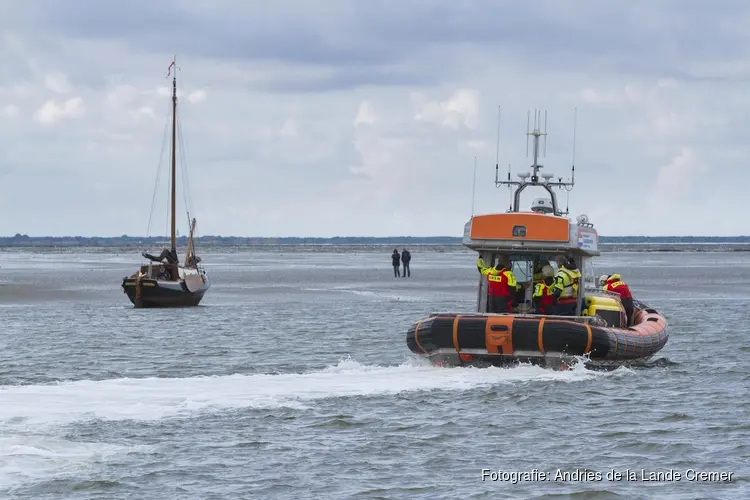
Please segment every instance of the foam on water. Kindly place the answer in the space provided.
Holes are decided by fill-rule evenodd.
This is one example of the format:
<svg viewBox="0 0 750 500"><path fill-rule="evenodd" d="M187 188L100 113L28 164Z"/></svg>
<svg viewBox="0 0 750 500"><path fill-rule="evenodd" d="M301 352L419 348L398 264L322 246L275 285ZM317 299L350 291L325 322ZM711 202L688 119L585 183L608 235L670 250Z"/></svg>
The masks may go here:
<svg viewBox="0 0 750 500"><path fill-rule="evenodd" d="M430 302L432 299L426 297L415 295L408 295L409 291L404 291L402 294L385 291L379 291L355 289L349 287L337 286L328 288L309 287L304 289L305 291L322 292L346 293L368 298L394 300L408 302Z"/></svg>
<svg viewBox="0 0 750 500"><path fill-rule="evenodd" d="M365 365L349 358L321 370L304 373L207 376L184 378L124 378L94 381L84 380L21 386L0 386L0 421L6 436L0 439L0 487L13 487L31 482L75 475L92 466L103 467L107 460L127 453L148 452L148 447L129 447L105 443L71 441L60 438L66 424L94 419L150 421L173 417L188 417L199 412L246 408L272 408L289 407L304 410L311 401L330 398L379 396L414 391L462 391L502 384L557 381L573 383L599 377L630 373L626 368L607 373L591 372L580 363L567 371L555 371L533 366L520 366L512 368L437 368L425 360L411 359L398 366Z"/></svg>
<svg viewBox="0 0 750 500"><path fill-rule="evenodd" d="M100 464L111 458L116 458L124 454L136 452L149 453L154 447L144 446L127 446L94 442L75 442L48 435L26 434L17 434L9 437L0 437L0 488L17 486L26 483L56 477L78 474L91 468L93 464Z"/></svg>
<svg viewBox="0 0 750 500"><path fill-rule="evenodd" d="M344 360L323 370L304 373L213 376L185 378L125 378L95 381L83 380L40 385L0 386L0 422L30 425L60 424L89 419L124 420L152 420L187 415L198 411L240 408L267 408L282 407L305 408L305 402L321 399L356 396L373 396L412 391L457 391L498 384L506 384L523 381L580 381L603 375L579 366L567 371L555 371L533 366L520 366L513 368L438 368L418 359L396 366L365 365L353 360Z"/></svg>

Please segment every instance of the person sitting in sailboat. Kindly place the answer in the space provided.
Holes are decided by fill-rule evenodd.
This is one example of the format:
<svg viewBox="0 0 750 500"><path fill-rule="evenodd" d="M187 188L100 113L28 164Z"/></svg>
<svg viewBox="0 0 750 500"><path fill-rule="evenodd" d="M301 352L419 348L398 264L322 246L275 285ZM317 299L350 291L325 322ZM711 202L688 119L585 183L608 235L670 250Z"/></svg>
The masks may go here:
<svg viewBox="0 0 750 500"><path fill-rule="evenodd" d="M156 278L158 280L171 280L171 275L168 273L163 265L162 264L159 268L159 272Z"/></svg>
<svg viewBox="0 0 750 500"><path fill-rule="evenodd" d="M166 248L164 248L158 257L156 257L144 251L141 255L145 258L155 262L160 262L166 259L168 264L178 264L178 258L174 249L170 250Z"/></svg>

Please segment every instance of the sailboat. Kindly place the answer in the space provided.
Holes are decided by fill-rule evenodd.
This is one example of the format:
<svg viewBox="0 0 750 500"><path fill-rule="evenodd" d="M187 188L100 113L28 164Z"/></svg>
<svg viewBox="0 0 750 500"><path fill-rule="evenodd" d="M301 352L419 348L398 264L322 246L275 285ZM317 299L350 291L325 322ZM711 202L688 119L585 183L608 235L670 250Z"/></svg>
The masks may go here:
<svg viewBox="0 0 750 500"><path fill-rule="evenodd" d="M202 259L196 255L194 238L196 223L196 218L190 219L190 229L184 263L180 263L176 247L176 190L177 104L176 61L174 58L168 69L168 75L174 68L172 83L171 179L171 247L163 249L157 257L144 251L141 255L149 261L141 265L139 270L131 276L123 278L122 285L123 291L136 308L171 307L181 307L198 306L210 285L208 275L200 263Z"/></svg>

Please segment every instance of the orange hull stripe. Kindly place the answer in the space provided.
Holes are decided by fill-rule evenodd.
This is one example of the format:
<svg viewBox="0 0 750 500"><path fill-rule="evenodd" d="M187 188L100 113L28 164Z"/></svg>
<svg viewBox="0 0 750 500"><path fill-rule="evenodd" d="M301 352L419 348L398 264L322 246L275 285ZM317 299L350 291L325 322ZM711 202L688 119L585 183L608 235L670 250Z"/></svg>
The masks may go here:
<svg viewBox="0 0 750 500"><path fill-rule="evenodd" d="M458 330L460 315L456 315L454 319L452 331L453 339L453 344L456 351L456 352L460 352L460 347L458 343Z"/></svg>
<svg viewBox="0 0 750 500"><path fill-rule="evenodd" d="M587 331L587 343L586 347L584 351L584 355L590 352L592 344L592 331L591 327L588 323L584 323Z"/></svg>
<svg viewBox="0 0 750 500"><path fill-rule="evenodd" d="M419 321L416 326L415 328L415 332L414 337L416 345L425 353L426 353L425 349L422 347L419 341L419 330L422 323L422 321Z"/></svg>
<svg viewBox="0 0 750 500"><path fill-rule="evenodd" d="M538 347L540 351L540 352L544 353L543 338L543 326L546 319L547 318L542 318L539 323L538 328Z"/></svg>

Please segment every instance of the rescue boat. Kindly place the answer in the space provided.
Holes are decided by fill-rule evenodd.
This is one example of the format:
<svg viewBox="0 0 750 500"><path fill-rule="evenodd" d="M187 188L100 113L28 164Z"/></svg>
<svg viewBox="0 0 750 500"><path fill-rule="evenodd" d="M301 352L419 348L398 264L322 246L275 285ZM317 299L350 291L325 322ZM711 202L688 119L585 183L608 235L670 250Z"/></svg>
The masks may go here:
<svg viewBox="0 0 750 500"><path fill-rule="evenodd" d="M546 115L544 132L540 131L541 116L535 113L534 129L526 135L534 140L532 172L518 174L519 180L511 180L510 170L507 180L499 180L497 164L495 186L515 187L511 206L507 212L472 216L465 226L462 244L471 249L490 267L503 256L516 279L518 291L511 311L498 314L488 312L488 285L486 276L479 275L476 310L465 312L435 312L415 322L406 333L406 345L414 353L442 366L502 366L510 364L527 363L564 369L581 360L590 368L608 369L645 362L664 347L668 340L667 321L659 311L634 298L631 325L619 296L598 286L593 261L600 254L598 233L586 215L579 215L574 223L560 208L554 188L572 190L575 183L574 161L569 181L553 180L553 173L539 174L540 137L546 137ZM532 299L536 269L549 264L557 274L556 258L563 255L574 261L582 277L575 294L575 315L540 314L535 311ZM520 211L520 195L528 187L542 187L550 197L534 199L530 211Z"/></svg>

